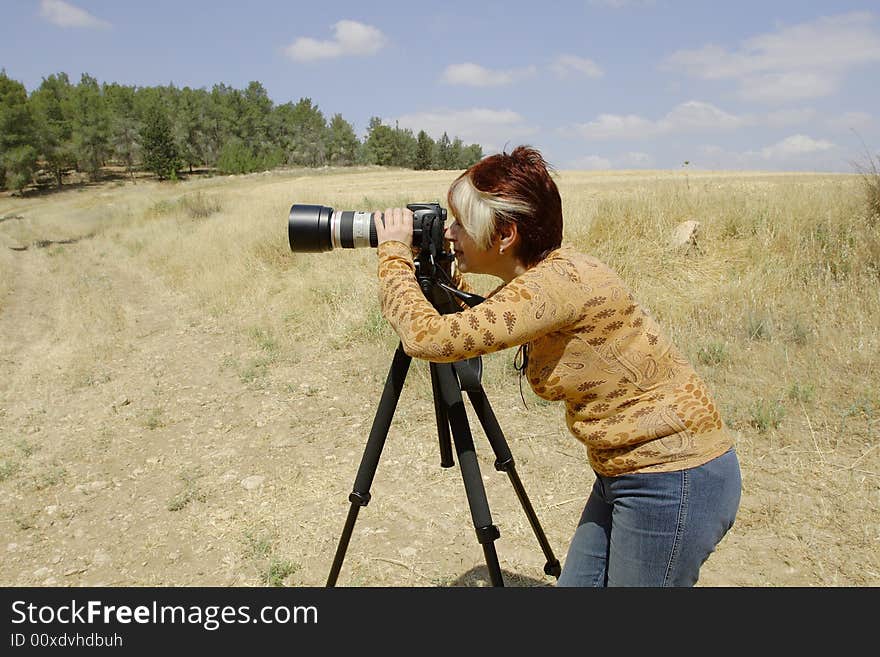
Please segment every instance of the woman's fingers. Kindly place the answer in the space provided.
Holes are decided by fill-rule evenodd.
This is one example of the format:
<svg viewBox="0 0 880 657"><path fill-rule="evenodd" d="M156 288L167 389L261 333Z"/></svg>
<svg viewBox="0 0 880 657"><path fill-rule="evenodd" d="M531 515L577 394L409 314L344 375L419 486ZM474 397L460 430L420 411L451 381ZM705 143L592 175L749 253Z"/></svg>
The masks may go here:
<svg viewBox="0 0 880 657"><path fill-rule="evenodd" d="M399 241L411 246L412 238L413 213L407 208L397 208L387 208L383 214L383 220L379 220L379 213L374 213L374 222L376 225L377 236L379 243L386 241Z"/></svg>

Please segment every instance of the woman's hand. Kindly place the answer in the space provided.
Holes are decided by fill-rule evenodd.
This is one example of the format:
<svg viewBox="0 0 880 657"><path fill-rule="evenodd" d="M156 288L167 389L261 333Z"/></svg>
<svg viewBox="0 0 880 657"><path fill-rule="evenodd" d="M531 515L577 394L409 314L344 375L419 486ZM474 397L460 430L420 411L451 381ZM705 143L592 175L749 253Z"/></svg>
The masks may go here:
<svg viewBox="0 0 880 657"><path fill-rule="evenodd" d="M376 212L373 217L376 228L378 245L387 241L399 241L412 248L413 220L413 212L407 208L387 208L384 213L384 226L380 213Z"/></svg>

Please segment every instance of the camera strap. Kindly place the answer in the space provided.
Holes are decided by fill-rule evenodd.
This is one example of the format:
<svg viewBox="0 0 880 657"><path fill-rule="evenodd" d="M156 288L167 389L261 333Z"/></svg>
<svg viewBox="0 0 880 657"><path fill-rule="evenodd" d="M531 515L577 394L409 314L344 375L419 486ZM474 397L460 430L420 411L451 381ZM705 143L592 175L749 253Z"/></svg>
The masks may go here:
<svg viewBox="0 0 880 657"><path fill-rule="evenodd" d="M514 369L518 372L519 388L521 396L524 406L528 409L524 396L522 385L522 381L528 364L528 359L529 343L525 343L520 345L518 350L514 358Z"/></svg>

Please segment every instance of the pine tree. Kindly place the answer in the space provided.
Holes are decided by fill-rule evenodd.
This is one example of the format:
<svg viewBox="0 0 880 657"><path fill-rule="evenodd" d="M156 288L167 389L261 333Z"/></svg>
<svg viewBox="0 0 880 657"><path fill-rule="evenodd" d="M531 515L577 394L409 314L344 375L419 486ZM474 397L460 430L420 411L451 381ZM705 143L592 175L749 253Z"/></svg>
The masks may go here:
<svg viewBox="0 0 880 657"><path fill-rule="evenodd" d="M395 166L410 168L414 168L416 161L416 154L418 146L417 140L411 129L401 129L396 122L393 130L394 144L392 163Z"/></svg>
<svg viewBox="0 0 880 657"><path fill-rule="evenodd" d="M139 139L140 125L136 115L135 89L131 87L114 84L104 85L103 90L109 113L110 138L109 143L115 160L125 165L127 172L134 181L133 169L140 149Z"/></svg>
<svg viewBox="0 0 880 657"><path fill-rule="evenodd" d="M72 129L73 145L78 165L89 174L92 179L96 178L110 151L110 135L109 116L103 95L96 79L84 73L79 84L74 88L69 101L69 111L72 121Z"/></svg>
<svg viewBox="0 0 880 657"><path fill-rule="evenodd" d="M328 137L326 121L318 106L309 98L302 98L289 109L290 150L288 154L288 162L292 164L314 167L324 165L326 160L326 144Z"/></svg>
<svg viewBox="0 0 880 657"><path fill-rule="evenodd" d="M451 160L451 142L446 132L444 132L437 143L437 162L438 168L447 170L456 168L456 163Z"/></svg>
<svg viewBox="0 0 880 657"><path fill-rule="evenodd" d="M366 153L368 163L384 166L389 166L394 163L395 147L395 135L393 130L388 126L384 125L379 117L371 117L368 127L368 134L364 146Z"/></svg>
<svg viewBox="0 0 880 657"><path fill-rule="evenodd" d="M243 103L241 120L242 126L242 137L256 153L264 153L270 149L269 126L273 104L262 84L257 81L251 81L242 96Z"/></svg>
<svg viewBox="0 0 880 657"><path fill-rule="evenodd" d="M72 90L67 74L61 73L43 79L42 83L31 95L29 101L37 128L37 148L42 159L55 178L58 187L62 186L64 172L75 165L75 158L72 141L72 123L70 117L64 112Z"/></svg>
<svg viewBox="0 0 880 657"><path fill-rule="evenodd" d="M464 148L462 155L462 162L461 164L462 168L467 168L483 159L483 154L482 147L478 144L472 144Z"/></svg>
<svg viewBox="0 0 880 657"><path fill-rule="evenodd" d="M329 164L336 166L349 166L355 163L359 144L356 134L352 125L343 118L341 114L337 114L332 117L329 128L328 147Z"/></svg>
<svg viewBox="0 0 880 657"><path fill-rule="evenodd" d="M432 169L434 164L433 160L434 152L436 145L433 139L423 130L418 132L416 156L414 166L415 170L427 170Z"/></svg>
<svg viewBox="0 0 880 657"><path fill-rule="evenodd" d="M140 132L140 136L143 164L146 169L157 174L160 180L171 178L176 179L177 171L182 164L173 136L171 124L165 112L160 105L156 104L148 109Z"/></svg>
<svg viewBox="0 0 880 657"><path fill-rule="evenodd" d="M27 94L24 85L8 77L4 71L0 69L0 185L21 191L31 182L36 169L37 151L33 144L36 140L36 131L27 101Z"/></svg>
<svg viewBox="0 0 880 657"><path fill-rule="evenodd" d="M457 136L451 143L448 157L450 166L450 168L456 169L465 168L463 161L463 150L464 148L462 140Z"/></svg>

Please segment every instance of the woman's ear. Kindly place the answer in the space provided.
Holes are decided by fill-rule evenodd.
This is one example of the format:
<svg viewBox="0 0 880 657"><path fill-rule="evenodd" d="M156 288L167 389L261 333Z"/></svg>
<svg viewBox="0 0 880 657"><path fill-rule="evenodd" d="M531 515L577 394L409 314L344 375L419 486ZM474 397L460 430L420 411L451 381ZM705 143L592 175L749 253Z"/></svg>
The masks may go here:
<svg viewBox="0 0 880 657"><path fill-rule="evenodd" d="M498 244L500 252L509 251L517 246L519 239L517 227L515 223L510 223L503 226L500 230Z"/></svg>

